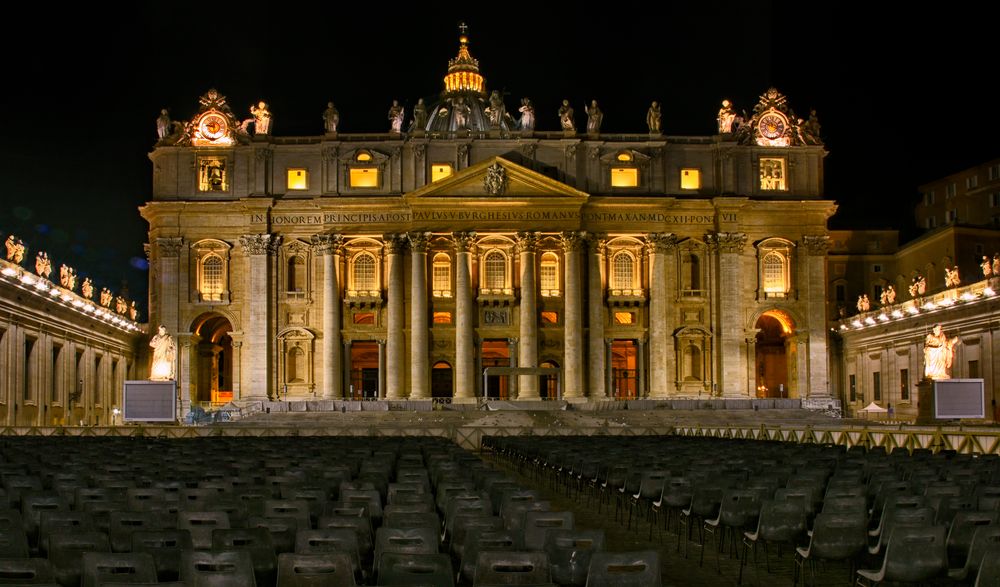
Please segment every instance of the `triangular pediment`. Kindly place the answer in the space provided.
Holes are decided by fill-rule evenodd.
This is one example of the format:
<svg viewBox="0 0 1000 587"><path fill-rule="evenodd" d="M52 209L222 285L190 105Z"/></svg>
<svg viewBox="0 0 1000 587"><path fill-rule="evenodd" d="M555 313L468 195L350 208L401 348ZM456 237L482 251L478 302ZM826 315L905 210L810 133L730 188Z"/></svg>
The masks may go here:
<svg viewBox="0 0 1000 587"><path fill-rule="evenodd" d="M583 201L589 198L588 194L540 173L497 156L485 160L460 171L445 179L426 185L402 196L409 201L432 198L483 198L500 200L540 197L555 198L568 198Z"/></svg>

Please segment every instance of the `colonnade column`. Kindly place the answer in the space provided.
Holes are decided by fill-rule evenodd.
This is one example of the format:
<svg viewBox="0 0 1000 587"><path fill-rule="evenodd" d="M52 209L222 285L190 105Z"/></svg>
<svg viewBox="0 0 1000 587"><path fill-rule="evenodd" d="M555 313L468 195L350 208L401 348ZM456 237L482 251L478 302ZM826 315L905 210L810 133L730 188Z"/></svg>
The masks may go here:
<svg viewBox="0 0 1000 587"><path fill-rule="evenodd" d="M340 235L324 235L313 235L312 240L323 260L323 398L328 399L342 399L344 395L343 379L342 374L343 366L341 346L341 312L342 308L340 282L340 269L344 238Z"/></svg>
<svg viewBox="0 0 1000 587"><path fill-rule="evenodd" d="M538 317L536 296L537 292L535 276L536 256L535 249L537 236L531 232L522 232L517 234L517 249L519 253L520 271L520 294L518 363L520 367L533 368L538 366L538 351L537 328ZM539 379L537 375L520 375L518 379L518 400L539 400Z"/></svg>
<svg viewBox="0 0 1000 587"><path fill-rule="evenodd" d="M604 277L606 237L594 234L588 240L588 311L589 333L589 398L594 399L603 399L608 396L610 387L606 384L607 356L606 343L604 339Z"/></svg>
<svg viewBox="0 0 1000 587"><path fill-rule="evenodd" d="M455 280L455 307L456 311L455 330L455 400L469 401L475 397L476 379L474 360L474 311L471 272L472 251L475 246L475 233L464 233L458 232L453 234L456 253L455 262L456 273Z"/></svg>
<svg viewBox="0 0 1000 587"><path fill-rule="evenodd" d="M386 396L386 340L384 339L377 340L378 350L378 382L377 397L383 400Z"/></svg>
<svg viewBox="0 0 1000 587"><path fill-rule="evenodd" d="M740 258L748 236L744 233L726 232L717 232L707 237L710 249L715 255L718 263L716 300L718 305L715 312L716 320L714 330L716 334L717 366L719 394L728 397L745 397L741 380L746 370L746 363L754 359L745 356L745 339L743 322L740 315L742 287L741 283Z"/></svg>
<svg viewBox="0 0 1000 587"><path fill-rule="evenodd" d="M826 328L825 288L826 284L826 260L830 237L826 235L805 235L803 241L805 250L804 275L800 281L804 290L799 298L808 300L807 318L808 324L799 327L805 326L809 333L807 351L806 371L799 374L800 398L821 397L825 400L831 397L828 360L828 344ZM804 378L808 373L808 381Z"/></svg>
<svg viewBox="0 0 1000 587"><path fill-rule="evenodd" d="M667 316L667 296L666 271L670 251L676 243L676 237L668 233L654 233L647 236L646 250L649 268L649 315L648 319L649 345L649 398L665 398L668 394L668 382L669 376L667 366L668 345Z"/></svg>
<svg viewBox="0 0 1000 587"><path fill-rule="evenodd" d="M564 374L565 384L563 397L567 399L576 399L583 398L585 393L583 354L584 344L582 310L582 289L580 259L580 252L584 243L583 234L576 232L563 232L562 239L564 254Z"/></svg>
<svg viewBox="0 0 1000 587"><path fill-rule="evenodd" d="M244 338L247 348L244 357L246 361L241 372L246 381L247 398L262 400L270 397L273 390L270 390L272 366L272 305L271 271L272 260L282 237L268 233L244 235L240 237L241 248L248 258L249 271L247 297L252 303L247 304L247 315Z"/></svg>
<svg viewBox="0 0 1000 587"><path fill-rule="evenodd" d="M384 240L388 266L387 337L386 360L387 365L386 384L386 399L400 399L405 384L404 365L404 329L405 325L404 312L404 279L402 257L404 241L399 235L385 235Z"/></svg>
<svg viewBox="0 0 1000 587"><path fill-rule="evenodd" d="M426 271L426 251L429 233L414 232L407 234L411 252L411 302L410 355L410 399L430 399L429 380L429 351L428 340L429 336L428 319Z"/></svg>

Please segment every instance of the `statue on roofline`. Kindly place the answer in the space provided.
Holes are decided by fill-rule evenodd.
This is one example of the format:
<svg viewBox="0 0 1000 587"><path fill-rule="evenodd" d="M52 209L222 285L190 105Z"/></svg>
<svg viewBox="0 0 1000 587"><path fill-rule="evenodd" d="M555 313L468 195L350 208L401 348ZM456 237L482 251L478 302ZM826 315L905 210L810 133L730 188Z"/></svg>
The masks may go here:
<svg viewBox="0 0 1000 587"><path fill-rule="evenodd" d="M322 117L324 121L324 128L326 133L336 133L339 125L339 113L332 101L329 102L325 111L324 112Z"/></svg>
<svg viewBox="0 0 1000 587"><path fill-rule="evenodd" d="M593 100L590 106L585 105L585 112L588 118L587 123L587 132L590 134L599 134L603 120L603 114L598 105L596 100Z"/></svg>
<svg viewBox="0 0 1000 587"><path fill-rule="evenodd" d="M7 254L6 259L16 264L20 264L23 260L27 249L22 240L13 235L9 235L5 243Z"/></svg>
<svg viewBox="0 0 1000 587"><path fill-rule="evenodd" d="M402 132L402 128L405 110L398 102L397 100L393 100L392 105L388 113L388 119L390 122L390 132L398 134Z"/></svg>
<svg viewBox="0 0 1000 587"><path fill-rule="evenodd" d="M264 101L260 101L257 106L250 105L250 112L253 117L255 135L265 135L269 134L271 121L271 114L266 103Z"/></svg>
<svg viewBox="0 0 1000 587"><path fill-rule="evenodd" d="M646 120L648 128L650 134L661 134L661 126L662 118L660 106L657 101L653 101L647 112Z"/></svg>
<svg viewBox="0 0 1000 587"><path fill-rule="evenodd" d="M526 97L521 99L521 104L519 111L521 114L518 125L521 130L533 131L535 127L535 112L534 107L530 99Z"/></svg>
<svg viewBox="0 0 1000 587"><path fill-rule="evenodd" d="M575 123L573 118L574 112L573 108L570 106L569 101L564 99L560 108L559 109L558 114L560 121L561 129L566 132L575 132Z"/></svg>

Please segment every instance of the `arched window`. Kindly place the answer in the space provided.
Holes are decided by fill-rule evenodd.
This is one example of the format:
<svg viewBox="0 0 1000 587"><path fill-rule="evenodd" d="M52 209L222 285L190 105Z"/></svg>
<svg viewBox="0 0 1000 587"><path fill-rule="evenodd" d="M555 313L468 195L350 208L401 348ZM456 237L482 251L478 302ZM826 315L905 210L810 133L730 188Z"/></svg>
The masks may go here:
<svg viewBox="0 0 1000 587"><path fill-rule="evenodd" d="M702 381L702 356L701 349L693 343L688 343L684 350L684 357L685 375L684 379L688 381Z"/></svg>
<svg viewBox="0 0 1000 587"><path fill-rule="evenodd" d="M288 259L287 272L287 291L301 293L305 292L305 282L306 278L305 263L301 256L295 255Z"/></svg>
<svg viewBox="0 0 1000 587"><path fill-rule="evenodd" d="M224 262L220 256L213 254L209 254L202 259L201 268L201 274L200 291L202 300L210 301L216 301L220 300L224 289Z"/></svg>
<svg viewBox="0 0 1000 587"><path fill-rule="evenodd" d="M775 251L772 251L765 254L761 262L763 282L763 289L766 294L773 293L784 293L788 291L787 276L787 260L782 254Z"/></svg>
<svg viewBox="0 0 1000 587"><path fill-rule="evenodd" d="M540 292L543 297L558 297L560 294L559 281L559 260L557 254L553 252L546 252L541 255L540 274Z"/></svg>
<svg viewBox="0 0 1000 587"><path fill-rule="evenodd" d="M377 288L376 259L372 254L365 252L361 252L354 258L352 275L353 285L353 290L358 291L375 291Z"/></svg>
<svg viewBox="0 0 1000 587"><path fill-rule="evenodd" d="M507 285L507 260L505 256L501 251L494 249L486 254L484 258L485 272L484 270L485 284L485 289L496 290L503 290Z"/></svg>
<svg viewBox="0 0 1000 587"><path fill-rule="evenodd" d="M305 353L300 347L296 346L289 350L286 361L286 382L291 383L301 383L305 381L306 361Z"/></svg>
<svg viewBox="0 0 1000 587"><path fill-rule="evenodd" d="M682 287L685 292L695 292L701 290L701 270L700 257L694 253L685 253L682 257Z"/></svg>
<svg viewBox="0 0 1000 587"><path fill-rule="evenodd" d="M451 286L451 259L446 253L438 253L433 257L432 276L432 289L434 297L451 297L452 293Z"/></svg>
<svg viewBox="0 0 1000 587"><path fill-rule="evenodd" d="M631 289L634 287L635 267L635 259L630 252L622 251L615 254L612 260L612 270L611 289Z"/></svg>

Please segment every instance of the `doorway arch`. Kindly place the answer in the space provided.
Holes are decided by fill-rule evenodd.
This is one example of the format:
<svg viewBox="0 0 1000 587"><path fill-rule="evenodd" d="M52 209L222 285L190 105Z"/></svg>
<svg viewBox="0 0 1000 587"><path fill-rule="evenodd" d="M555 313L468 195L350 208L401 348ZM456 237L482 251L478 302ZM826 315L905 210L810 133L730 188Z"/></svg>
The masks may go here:
<svg viewBox="0 0 1000 587"><path fill-rule="evenodd" d="M794 383L796 379L796 349L794 343L795 323L789 314L781 310L767 310L759 316L754 325L756 330L755 353L755 382L756 396L762 398L784 398L795 397L796 391Z"/></svg>
<svg viewBox="0 0 1000 587"><path fill-rule="evenodd" d="M191 332L195 335L197 343L192 348L194 355L192 362L192 402L225 403L234 399L234 373L235 361L232 336L233 326L229 319L219 313L211 312L201 315L192 322Z"/></svg>
<svg viewBox="0 0 1000 587"><path fill-rule="evenodd" d="M432 365L431 386L431 392L432 398L453 398L453 370L451 364L445 361L437 361Z"/></svg>

